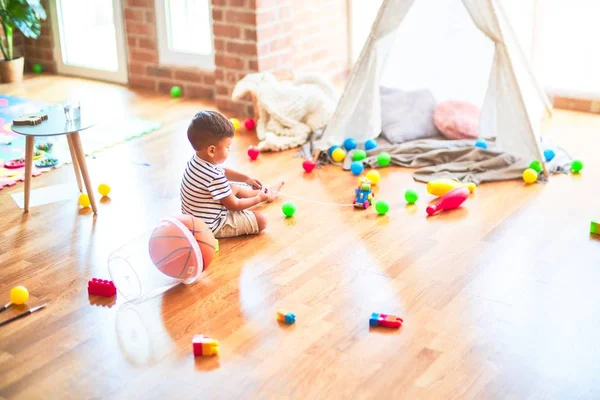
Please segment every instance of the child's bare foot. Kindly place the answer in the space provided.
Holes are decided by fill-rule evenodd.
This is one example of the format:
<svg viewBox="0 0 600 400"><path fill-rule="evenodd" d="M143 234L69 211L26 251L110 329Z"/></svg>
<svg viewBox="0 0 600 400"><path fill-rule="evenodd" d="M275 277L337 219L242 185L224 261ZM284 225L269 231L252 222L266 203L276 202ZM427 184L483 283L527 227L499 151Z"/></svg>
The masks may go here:
<svg viewBox="0 0 600 400"><path fill-rule="evenodd" d="M284 181L280 181L276 183L268 186L267 185L269 196L269 200L268 198L267 202L272 202L276 199L277 199L279 195L279 191L284 184Z"/></svg>

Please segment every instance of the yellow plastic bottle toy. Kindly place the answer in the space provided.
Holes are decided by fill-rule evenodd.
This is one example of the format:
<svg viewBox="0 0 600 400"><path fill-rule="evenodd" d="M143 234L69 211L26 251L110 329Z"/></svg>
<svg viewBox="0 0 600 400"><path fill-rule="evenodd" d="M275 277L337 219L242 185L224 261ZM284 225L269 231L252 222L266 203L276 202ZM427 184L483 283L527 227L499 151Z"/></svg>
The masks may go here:
<svg viewBox="0 0 600 400"><path fill-rule="evenodd" d="M437 196L442 196L455 188L464 187L468 188L471 193L475 192L476 185L473 183L464 183L449 179L437 179L431 181L427 183L427 191L431 194Z"/></svg>

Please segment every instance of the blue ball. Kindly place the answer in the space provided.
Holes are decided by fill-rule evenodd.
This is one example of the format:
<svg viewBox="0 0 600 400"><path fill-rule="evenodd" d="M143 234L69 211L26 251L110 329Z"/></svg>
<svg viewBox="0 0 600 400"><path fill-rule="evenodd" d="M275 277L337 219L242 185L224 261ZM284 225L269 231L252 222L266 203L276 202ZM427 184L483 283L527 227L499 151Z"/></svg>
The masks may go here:
<svg viewBox="0 0 600 400"><path fill-rule="evenodd" d="M365 150L371 150L376 148L377 146L377 144L375 140L369 139L371 140L367 140L364 145Z"/></svg>
<svg viewBox="0 0 600 400"><path fill-rule="evenodd" d="M550 149L548 149L544 151L544 155L546 162L550 162L555 156L555 152L552 150Z"/></svg>
<svg viewBox="0 0 600 400"><path fill-rule="evenodd" d="M335 145L333 146L332 146L328 149L328 153L331 158L332 156L332 154L335 149L340 148L340 146Z"/></svg>
<svg viewBox="0 0 600 400"><path fill-rule="evenodd" d="M475 143L475 146L480 148L487 149L488 147L486 140L480 139Z"/></svg>
<svg viewBox="0 0 600 400"><path fill-rule="evenodd" d="M355 149L357 147L357 143L354 139L348 138L343 143L344 148L348 151Z"/></svg>
<svg viewBox="0 0 600 400"><path fill-rule="evenodd" d="M359 161L353 161L350 168L352 173L355 175L359 175L363 172L364 168L363 164Z"/></svg>

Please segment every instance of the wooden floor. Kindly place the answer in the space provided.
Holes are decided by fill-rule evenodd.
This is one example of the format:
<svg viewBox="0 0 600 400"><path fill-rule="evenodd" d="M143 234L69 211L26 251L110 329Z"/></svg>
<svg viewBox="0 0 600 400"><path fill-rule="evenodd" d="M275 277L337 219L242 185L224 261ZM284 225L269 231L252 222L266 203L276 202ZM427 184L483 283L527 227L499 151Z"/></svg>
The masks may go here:
<svg viewBox="0 0 600 400"><path fill-rule="evenodd" d="M346 399L350 398L467 399L595 399L600 398L600 241L589 235L590 220L600 217L600 116L557 111L549 134L573 155L586 161L581 176L556 176L547 184L527 186L517 181L481 185L461 210L427 219L424 211L430 197L422 184L414 183L408 170L385 168L376 196L390 202L391 212L378 218L374 211L296 201L299 210L294 218L286 220L280 210L281 200L263 208L270 222L266 232L258 237L222 240L220 253L200 281L137 305L126 305L120 296L115 305L90 304L85 283L93 277L108 278L107 259L112 252L153 227L160 218L179 211L178 195L181 173L191 153L184 130L194 113L208 104L134 92L118 86L67 78L40 76L17 86L0 85L0 93L58 102L71 91L83 94L107 112L102 129L111 130L112 115L131 115L162 122L163 128L147 136L115 147L88 159L93 185L105 182L112 186L111 201L100 203L98 216L79 210L76 199L34 208L25 216L10 195L24 190L22 184L0 191L0 301L6 302L11 286L26 285L32 295L29 306L47 302L47 309L0 328L0 398L11 399L199 399ZM357 178L330 165L306 176L294 151L261 155L258 161L250 163L244 149L257 138L242 132L236 138L230 164L264 181L285 180L284 193L320 201L349 204ZM194 359L190 339L199 332L220 340L222 354L218 358ZM397 332L368 328L371 312L394 313L403 317L406 325ZM32 189L64 183L76 184L72 169L67 166L34 179ZM290 327L279 326L273 316L279 307L296 312L298 322ZM411 187L422 195L417 205L406 207L402 193ZM23 310L12 307L2 318Z"/></svg>

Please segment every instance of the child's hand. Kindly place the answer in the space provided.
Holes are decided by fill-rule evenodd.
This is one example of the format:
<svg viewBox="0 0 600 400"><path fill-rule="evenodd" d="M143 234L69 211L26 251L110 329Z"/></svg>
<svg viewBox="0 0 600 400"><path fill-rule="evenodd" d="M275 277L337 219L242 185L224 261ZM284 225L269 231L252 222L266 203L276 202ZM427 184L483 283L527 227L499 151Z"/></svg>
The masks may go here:
<svg viewBox="0 0 600 400"><path fill-rule="evenodd" d="M268 188L263 188L265 189L261 189L258 193L257 196L261 202L267 201L272 197Z"/></svg>
<svg viewBox="0 0 600 400"><path fill-rule="evenodd" d="M252 186L253 189L261 189L263 185L262 184L258 179L253 179L255 178L248 177L245 181L248 185Z"/></svg>

